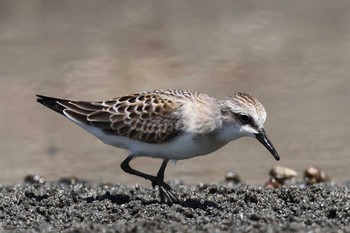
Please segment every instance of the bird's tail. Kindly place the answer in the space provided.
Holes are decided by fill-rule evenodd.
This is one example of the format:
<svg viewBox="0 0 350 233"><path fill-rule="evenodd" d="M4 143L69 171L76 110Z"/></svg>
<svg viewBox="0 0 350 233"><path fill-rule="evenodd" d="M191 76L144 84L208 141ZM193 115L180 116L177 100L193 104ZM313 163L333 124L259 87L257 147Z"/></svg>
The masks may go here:
<svg viewBox="0 0 350 233"><path fill-rule="evenodd" d="M65 107L58 103L59 102L68 102L67 100L51 97L40 95L35 95L37 96L37 100L36 101L53 110L56 112L61 114L64 115L63 111L66 109Z"/></svg>

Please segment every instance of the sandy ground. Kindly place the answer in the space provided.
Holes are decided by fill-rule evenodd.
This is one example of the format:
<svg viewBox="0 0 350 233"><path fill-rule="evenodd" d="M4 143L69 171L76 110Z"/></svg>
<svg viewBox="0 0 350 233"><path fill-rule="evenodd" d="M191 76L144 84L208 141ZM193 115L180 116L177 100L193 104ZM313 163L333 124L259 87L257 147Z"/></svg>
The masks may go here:
<svg viewBox="0 0 350 233"><path fill-rule="evenodd" d="M241 139L208 156L178 162L176 166L169 166L166 172L167 180L180 179L187 184L220 183L227 171L235 171L249 184L263 183L268 177L267 172L273 165L283 165L298 170L300 179L304 169L312 164L321 167L336 181L349 180L350 172L349 148L350 52L350 2L338 0L282 1L273 0L259 1L205 0L185 1L99 1L95 0L57 1L36 0L30 1L0 0L0 184L19 184L26 174L39 174L48 179L55 180L63 176L74 176L94 182L105 182L149 185L136 177L124 174L118 166L128 153L105 145L68 121L36 103L33 95L37 93L66 98L88 100L100 100L149 89L166 88L190 89L204 92L219 98L238 92L247 92L257 97L266 107L268 114L266 130L281 156L281 162L276 162L262 145L253 139ZM155 173L161 161L150 159L135 159L133 166L148 173Z"/></svg>
<svg viewBox="0 0 350 233"><path fill-rule="evenodd" d="M121 185L94 185L78 182L73 184L66 182L52 182L44 184L33 184L27 183L14 186L0 186L0 232L7 232L288 232L341 233L350 232L350 216L349 189L348 185L285 186L280 189L267 189L245 185L239 185L230 187L215 185L175 185L174 189L185 203L169 206L158 202L156 189L144 188L138 186L128 187Z"/></svg>

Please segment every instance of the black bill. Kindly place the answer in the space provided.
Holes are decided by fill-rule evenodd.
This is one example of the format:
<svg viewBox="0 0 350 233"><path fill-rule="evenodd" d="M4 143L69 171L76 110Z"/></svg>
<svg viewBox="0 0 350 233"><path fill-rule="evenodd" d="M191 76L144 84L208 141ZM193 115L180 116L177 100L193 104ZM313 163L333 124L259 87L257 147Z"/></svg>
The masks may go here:
<svg viewBox="0 0 350 233"><path fill-rule="evenodd" d="M276 150L271 142L267 136L265 131L266 130L262 129L258 132L260 133L254 134L256 135L256 139L260 141L270 152L276 160L279 160L280 158Z"/></svg>

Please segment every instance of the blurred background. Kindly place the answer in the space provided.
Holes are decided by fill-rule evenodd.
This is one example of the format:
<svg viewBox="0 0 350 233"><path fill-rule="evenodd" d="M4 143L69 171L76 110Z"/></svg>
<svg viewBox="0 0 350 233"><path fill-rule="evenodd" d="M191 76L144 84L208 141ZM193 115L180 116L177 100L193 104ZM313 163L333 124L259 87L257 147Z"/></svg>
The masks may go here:
<svg viewBox="0 0 350 233"><path fill-rule="evenodd" d="M36 103L34 95L39 94L78 100L102 100L145 90L163 88L196 90L220 98L236 92L247 92L258 98L267 109L268 115L265 129L282 157L278 163L259 142L250 138L244 138L231 143L213 154L171 164L166 171L166 180L180 179L189 184L223 182L226 171L236 171L247 184L260 184L267 180L269 168L278 165L287 166L299 172L299 180L305 167L312 165L321 167L336 181L349 180L350 152L349 140L350 100L350 1L311 0L307 1L249 0L244 1L220 0L216 1L204 0L151 1L133 0L126 1L70 0L55 1L41 0L22 1L18 0L0 0L0 184L12 184L22 182L26 174L39 174L48 180L56 180L63 176L73 176L95 182L104 182L151 185L140 178L126 174L120 168L120 162L128 155L126 151L105 145L78 127L54 112ZM132 166L143 171L155 174L162 161L155 159L142 158L134 160Z"/></svg>

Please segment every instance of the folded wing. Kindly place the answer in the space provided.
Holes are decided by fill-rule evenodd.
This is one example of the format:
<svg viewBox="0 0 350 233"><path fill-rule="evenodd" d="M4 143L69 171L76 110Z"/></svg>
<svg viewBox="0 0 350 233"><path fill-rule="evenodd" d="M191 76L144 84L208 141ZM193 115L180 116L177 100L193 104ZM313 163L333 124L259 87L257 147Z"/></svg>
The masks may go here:
<svg viewBox="0 0 350 233"><path fill-rule="evenodd" d="M165 96L153 95L149 93L141 93L117 98L106 101L93 102L83 101L73 101L38 95L38 102L63 115L78 123L97 127L107 134L127 137L131 139L149 143L163 143L169 141L179 133L178 126L179 120L177 111L181 105L173 101Z"/></svg>

